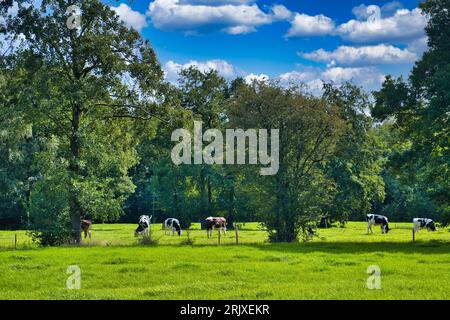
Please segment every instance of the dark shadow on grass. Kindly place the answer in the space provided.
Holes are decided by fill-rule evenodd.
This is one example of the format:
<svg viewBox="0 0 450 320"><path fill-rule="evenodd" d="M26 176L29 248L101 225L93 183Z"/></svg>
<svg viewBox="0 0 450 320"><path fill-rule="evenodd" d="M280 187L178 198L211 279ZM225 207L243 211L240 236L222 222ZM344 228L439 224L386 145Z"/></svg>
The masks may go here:
<svg viewBox="0 0 450 320"><path fill-rule="evenodd" d="M378 252L395 253L410 253L433 254L450 254L450 242L440 241L421 241L416 243L394 242L337 242L331 243L321 242L299 243L274 243L262 245L254 245L250 247L258 248L263 251L268 251L290 253L311 253L315 252L351 254L358 254Z"/></svg>

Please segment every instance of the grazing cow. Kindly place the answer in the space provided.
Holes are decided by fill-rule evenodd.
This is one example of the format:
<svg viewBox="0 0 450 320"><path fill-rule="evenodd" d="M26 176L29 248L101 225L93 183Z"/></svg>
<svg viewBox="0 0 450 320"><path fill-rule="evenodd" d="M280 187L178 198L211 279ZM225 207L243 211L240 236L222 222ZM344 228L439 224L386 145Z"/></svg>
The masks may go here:
<svg viewBox="0 0 450 320"><path fill-rule="evenodd" d="M202 229L206 229L208 238L212 237L213 231L213 229L219 229L219 232L222 232L222 234L226 235L227 223L226 219L223 217L207 217L202 223Z"/></svg>
<svg viewBox="0 0 450 320"><path fill-rule="evenodd" d="M141 215L139 218L138 226L136 230L135 231L135 237L142 234L146 235L148 238L149 234L149 230L152 216L145 215Z"/></svg>
<svg viewBox="0 0 450 320"><path fill-rule="evenodd" d="M381 225L381 230L383 234L386 233L388 233L390 229L388 224L388 220L387 217L380 215L373 214L369 214L368 216L367 214L368 229L368 233L373 233L372 229L372 225Z"/></svg>
<svg viewBox="0 0 450 320"><path fill-rule="evenodd" d="M434 222L432 219L422 218L414 218L413 220L414 228L415 232L420 232L418 231L426 227L429 232L432 231L432 232L436 231L436 227Z"/></svg>
<svg viewBox="0 0 450 320"><path fill-rule="evenodd" d="M90 240L91 240L92 234L91 230L92 222L92 221L83 219L82 221L81 219L81 228L84 233L84 239L86 239L88 235Z"/></svg>
<svg viewBox="0 0 450 320"><path fill-rule="evenodd" d="M170 231L172 231L172 236L176 231L180 237L182 234L182 232L179 220L174 218L169 218L165 220L163 226L166 236L168 231L170 235Z"/></svg>

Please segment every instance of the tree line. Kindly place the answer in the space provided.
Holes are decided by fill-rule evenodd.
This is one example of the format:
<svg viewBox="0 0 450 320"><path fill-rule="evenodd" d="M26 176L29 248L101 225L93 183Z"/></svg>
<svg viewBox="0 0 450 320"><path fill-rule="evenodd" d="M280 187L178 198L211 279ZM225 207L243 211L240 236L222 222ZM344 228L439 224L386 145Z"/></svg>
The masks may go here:
<svg viewBox="0 0 450 320"><path fill-rule="evenodd" d="M379 92L368 93L354 84L325 84L320 96L311 94L303 85L285 87L274 81L246 82L241 77L228 82L214 70L204 71L191 67L181 71L177 85L166 82L163 71L149 40L143 39L138 32L125 26L111 9L98 0L69 1L81 9L81 27L73 29L67 27L66 0L43 1L39 9L28 1L19 1L17 14L8 14L15 1L7 0L0 3L2 45L0 55L0 228L27 228L42 245L51 245L80 241L80 218L88 218L96 222L135 222L140 214L151 214L159 222L168 217L178 217L185 228L207 216L224 216L232 222L260 221L267 227L271 241L295 241L307 228L324 227L362 219L369 213L379 213L397 221L407 221L416 216L433 218L444 224L449 223L450 167L449 109L450 105L450 0L429 0L421 4L422 11L430 17L426 28L429 48L414 67L408 79L387 77ZM171 160L171 133L178 128L192 129L194 120L202 122L203 129L279 129L280 161L278 173L272 176L261 176L257 165L175 165Z"/></svg>

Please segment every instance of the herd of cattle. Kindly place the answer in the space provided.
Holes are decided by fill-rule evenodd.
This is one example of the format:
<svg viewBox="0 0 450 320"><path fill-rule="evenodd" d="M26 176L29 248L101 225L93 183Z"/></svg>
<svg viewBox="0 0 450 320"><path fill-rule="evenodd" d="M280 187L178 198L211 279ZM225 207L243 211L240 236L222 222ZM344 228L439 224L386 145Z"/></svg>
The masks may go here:
<svg viewBox="0 0 450 320"><path fill-rule="evenodd" d="M213 230L217 229L219 233L226 235L227 225L227 220L223 217L209 217L201 222L201 227L207 231L207 237L211 238L213 234ZM368 222L367 231L369 233L373 233L372 226L381 226L381 233L386 234L390 231L388 218L382 215L370 214L367 217L367 224ZM181 237L182 233L181 225L178 219L174 218L167 218L162 225L166 235L169 234L176 234ZM139 217L138 226L135 231L135 236L142 235L150 236L149 234L152 216L144 215ZM413 218L413 227L415 232L425 228L429 231L436 231L436 225L432 219L422 218ZM92 235L91 230L92 222L89 220L81 220L81 228L84 233L85 240L88 235L91 240Z"/></svg>
<svg viewBox="0 0 450 320"><path fill-rule="evenodd" d="M380 215L373 214L369 214L367 216L368 228L367 226L368 233L373 233L372 228L373 225L377 225L381 226L381 233L387 233L391 230L389 226L388 218L384 216ZM432 232L436 231L436 225L432 219L424 218L413 218L413 227L415 232L419 232L419 230L426 228L427 230Z"/></svg>
<svg viewBox="0 0 450 320"><path fill-rule="evenodd" d="M222 217L209 217L202 221L201 225L202 229L206 229L208 238L212 237L213 231L214 229L218 229L222 234L226 235L227 224L227 220ZM180 236L182 235L181 225L178 219L174 218L169 218L164 221L163 225L163 229L166 235L171 233L172 235L176 233ZM142 235L142 234L148 236L152 216L143 215L139 217L138 226L135 231L135 236Z"/></svg>

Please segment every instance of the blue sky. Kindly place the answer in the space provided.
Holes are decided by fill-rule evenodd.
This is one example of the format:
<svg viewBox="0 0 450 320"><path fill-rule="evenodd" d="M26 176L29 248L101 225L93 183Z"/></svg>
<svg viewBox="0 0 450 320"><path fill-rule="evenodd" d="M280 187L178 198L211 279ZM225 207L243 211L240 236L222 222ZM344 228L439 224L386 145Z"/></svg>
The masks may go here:
<svg viewBox="0 0 450 320"><path fill-rule="evenodd" d="M185 66L194 65L204 69L215 68L227 78L242 76L248 79L266 77L284 82L303 82L311 86L312 90L320 86L322 81L338 82L351 80L369 90L378 88L385 74L407 75L412 66L425 50L426 38L423 30L427 19L416 9L419 1L413 0L394 1L332 0L292 0L280 1L258 0L160 0L118 1L108 0L107 3L114 7L124 21L150 40L166 73L168 80L175 81L177 72Z"/></svg>

